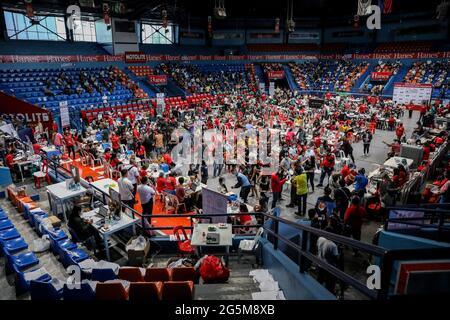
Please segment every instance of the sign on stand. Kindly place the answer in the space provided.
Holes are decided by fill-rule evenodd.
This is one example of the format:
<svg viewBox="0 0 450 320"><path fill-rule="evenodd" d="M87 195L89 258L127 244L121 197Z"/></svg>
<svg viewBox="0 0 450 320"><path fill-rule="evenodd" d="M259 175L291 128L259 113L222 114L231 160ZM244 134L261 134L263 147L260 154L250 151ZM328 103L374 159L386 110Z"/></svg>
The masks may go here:
<svg viewBox="0 0 450 320"><path fill-rule="evenodd" d="M269 87L269 95L273 97L275 93L275 84L274 82L270 82Z"/></svg>
<svg viewBox="0 0 450 320"><path fill-rule="evenodd" d="M165 94L161 92L156 94L156 109L157 115L162 115L164 111L165 107Z"/></svg>
<svg viewBox="0 0 450 320"><path fill-rule="evenodd" d="M62 101L59 103L60 111L60 115L62 129L63 128L67 126L70 126L70 118L69 113L68 102L66 101Z"/></svg>

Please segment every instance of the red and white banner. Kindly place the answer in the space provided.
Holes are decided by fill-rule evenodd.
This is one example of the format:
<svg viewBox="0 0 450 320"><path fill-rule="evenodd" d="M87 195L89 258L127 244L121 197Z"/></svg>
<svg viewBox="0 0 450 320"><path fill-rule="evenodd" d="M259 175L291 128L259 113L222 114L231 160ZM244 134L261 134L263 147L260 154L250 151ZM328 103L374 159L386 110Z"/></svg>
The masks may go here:
<svg viewBox="0 0 450 320"><path fill-rule="evenodd" d="M166 85L167 83L167 76L165 75L149 75L148 77L148 81L150 84L159 85Z"/></svg>
<svg viewBox="0 0 450 320"><path fill-rule="evenodd" d="M125 52L124 58L126 63L143 63L147 61L147 58L145 53L141 52Z"/></svg>
<svg viewBox="0 0 450 320"><path fill-rule="evenodd" d="M392 72L372 72L371 75L371 80L378 81L388 81L392 75Z"/></svg>
<svg viewBox="0 0 450 320"><path fill-rule="evenodd" d="M128 63L143 63L151 61L221 61L225 60L232 61L242 61L246 60L253 61L281 61L304 60L331 59L352 59L369 60L374 59L378 60L403 59L429 59L450 58L450 52L444 52L428 53L424 52L412 53L393 53L351 54L346 55L332 54L327 55L315 54L307 55L303 54L297 55L282 54L276 55L242 55L238 56L204 55L151 55L140 52L126 52L125 55L64 55L60 56L50 55L4 55L0 56L0 63L57 63L80 62L120 62L124 61Z"/></svg>
<svg viewBox="0 0 450 320"><path fill-rule="evenodd" d="M7 95L0 91L0 105L9 107L5 108L0 108L0 114L5 115L11 119L15 119L20 121L24 121L32 126L38 124L38 121L42 123L44 127L51 129L52 125L52 118L51 113L47 110L41 108L30 104L26 102L15 98L15 97Z"/></svg>
<svg viewBox="0 0 450 320"><path fill-rule="evenodd" d="M284 76L284 71L271 71L267 72L267 75L268 79L283 79L285 75Z"/></svg>

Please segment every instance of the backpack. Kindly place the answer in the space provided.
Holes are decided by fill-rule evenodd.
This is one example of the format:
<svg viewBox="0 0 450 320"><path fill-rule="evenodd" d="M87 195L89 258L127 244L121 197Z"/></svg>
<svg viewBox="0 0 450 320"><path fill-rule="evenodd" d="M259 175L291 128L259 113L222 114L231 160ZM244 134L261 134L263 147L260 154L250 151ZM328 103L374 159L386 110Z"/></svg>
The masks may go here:
<svg viewBox="0 0 450 320"><path fill-rule="evenodd" d="M229 269L223 264L222 260L215 256L206 256L202 261L199 270L200 275L205 283L210 283L225 282L228 280L230 273Z"/></svg>

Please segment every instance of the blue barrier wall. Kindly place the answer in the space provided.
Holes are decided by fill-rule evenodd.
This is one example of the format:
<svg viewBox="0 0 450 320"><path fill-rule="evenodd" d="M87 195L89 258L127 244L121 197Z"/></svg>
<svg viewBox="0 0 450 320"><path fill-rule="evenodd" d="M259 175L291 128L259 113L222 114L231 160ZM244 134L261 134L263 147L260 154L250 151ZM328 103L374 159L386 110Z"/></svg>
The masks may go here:
<svg viewBox="0 0 450 320"><path fill-rule="evenodd" d="M304 273L300 273L298 265L291 260L279 250L274 250L272 244L265 239L261 239L261 241L263 268L268 269L273 276L274 280L278 282L286 298L290 300L336 300L335 296L328 291L313 278L309 275Z"/></svg>

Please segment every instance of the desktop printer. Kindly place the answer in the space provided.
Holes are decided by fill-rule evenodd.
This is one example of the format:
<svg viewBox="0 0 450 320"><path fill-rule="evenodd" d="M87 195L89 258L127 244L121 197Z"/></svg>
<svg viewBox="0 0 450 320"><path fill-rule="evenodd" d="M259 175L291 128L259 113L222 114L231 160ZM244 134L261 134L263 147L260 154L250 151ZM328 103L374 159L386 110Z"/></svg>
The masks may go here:
<svg viewBox="0 0 450 320"><path fill-rule="evenodd" d="M206 235L206 244L219 244L220 242L220 234L218 233L212 232L208 232Z"/></svg>

